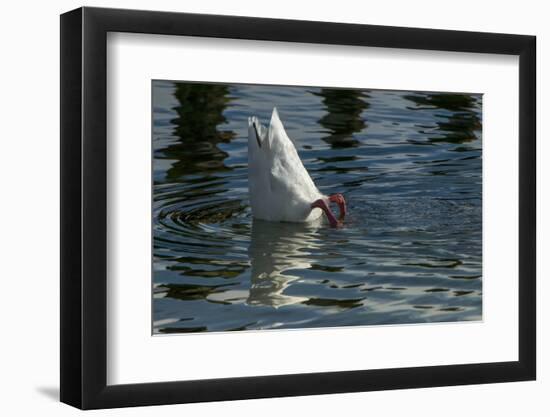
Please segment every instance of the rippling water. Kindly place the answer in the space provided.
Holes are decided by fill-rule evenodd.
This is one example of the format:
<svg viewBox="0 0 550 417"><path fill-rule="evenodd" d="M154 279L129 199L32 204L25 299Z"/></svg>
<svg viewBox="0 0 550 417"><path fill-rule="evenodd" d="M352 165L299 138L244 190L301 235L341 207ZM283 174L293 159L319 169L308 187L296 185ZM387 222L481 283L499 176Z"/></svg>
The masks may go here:
<svg viewBox="0 0 550 417"><path fill-rule="evenodd" d="M340 326L478 320L482 319L481 95L373 90L363 90L153 81L153 203L154 275L153 332L162 333ZM249 206L247 180L247 116L256 115L267 125L273 106L277 107L289 136L295 140L301 159L320 190L325 194L344 193L349 211L343 228L333 230L326 225L275 223L253 220Z"/></svg>

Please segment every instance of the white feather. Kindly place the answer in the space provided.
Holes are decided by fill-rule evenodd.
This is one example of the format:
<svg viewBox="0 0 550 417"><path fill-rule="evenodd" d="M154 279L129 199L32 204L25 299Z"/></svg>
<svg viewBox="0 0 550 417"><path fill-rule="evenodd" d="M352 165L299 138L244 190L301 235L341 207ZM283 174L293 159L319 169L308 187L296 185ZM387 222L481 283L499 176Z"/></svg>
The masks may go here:
<svg viewBox="0 0 550 417"><path fill-rule="evenodd" d="M318 208L311 209L311 204L318 199L327 199L318 190L301 161L293 143L287 135L276 109L274 107L269 127L263 127L256 117L249 118L248 159L248 175L250 200L253 216L259 219L271 221L304 222L314 221L320 218L322 211Z"/></svg>

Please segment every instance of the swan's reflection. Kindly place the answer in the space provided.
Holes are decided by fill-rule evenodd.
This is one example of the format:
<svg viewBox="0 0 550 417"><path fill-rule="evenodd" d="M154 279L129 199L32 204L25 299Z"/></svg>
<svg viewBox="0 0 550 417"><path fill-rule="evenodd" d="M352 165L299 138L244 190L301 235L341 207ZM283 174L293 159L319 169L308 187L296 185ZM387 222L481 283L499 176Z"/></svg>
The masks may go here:
<svg viewBox="0 0 550 417"><path fill-rule="evenodd" d="M247 304L270 306L277 308L286 305L300 303L308 299L307 297L292 296L285 294L285 289L294 281L298 280L300 276L292 275L292 271L298 269L308 269L311 265L311 251L319 248L320 244L316 232L321 222L304 224L298 223L279 223L254 220L252 225L251 242L249 249L249 255L251 263L251 284Z"/></svg>

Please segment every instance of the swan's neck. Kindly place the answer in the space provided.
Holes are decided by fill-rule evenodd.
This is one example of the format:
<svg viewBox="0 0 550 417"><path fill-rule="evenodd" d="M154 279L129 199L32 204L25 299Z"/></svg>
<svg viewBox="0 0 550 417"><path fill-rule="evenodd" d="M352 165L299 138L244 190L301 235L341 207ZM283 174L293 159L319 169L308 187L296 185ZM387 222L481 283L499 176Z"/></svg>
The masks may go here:
<svg viewBox="0 0 550 417"><path fill-rule="evenodd" d="M329 222L331 227L338 227L339 223L327 204L324 199L319 199L317 200L311 204L311 208L320 208L325 214Z"/></svg>

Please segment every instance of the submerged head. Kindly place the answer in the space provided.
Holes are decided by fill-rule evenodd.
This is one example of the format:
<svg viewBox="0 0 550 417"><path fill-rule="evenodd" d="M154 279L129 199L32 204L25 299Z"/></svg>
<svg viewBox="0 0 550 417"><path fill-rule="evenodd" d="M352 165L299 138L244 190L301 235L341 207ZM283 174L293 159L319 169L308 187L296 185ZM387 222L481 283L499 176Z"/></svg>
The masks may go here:
<svg viewBox="0 0 550 417"><path fill-rule="evenodd" d="M342 225L346 214L346 203L343 195L338 193L339 194L334 194L325 199L322 198L315 201L311 204L311 208L319 208L323 211L327 218L329 222L331 227L338 227ZM339 216L337 220L329 206L331 202L337 203L339 208Z"/></svg>

